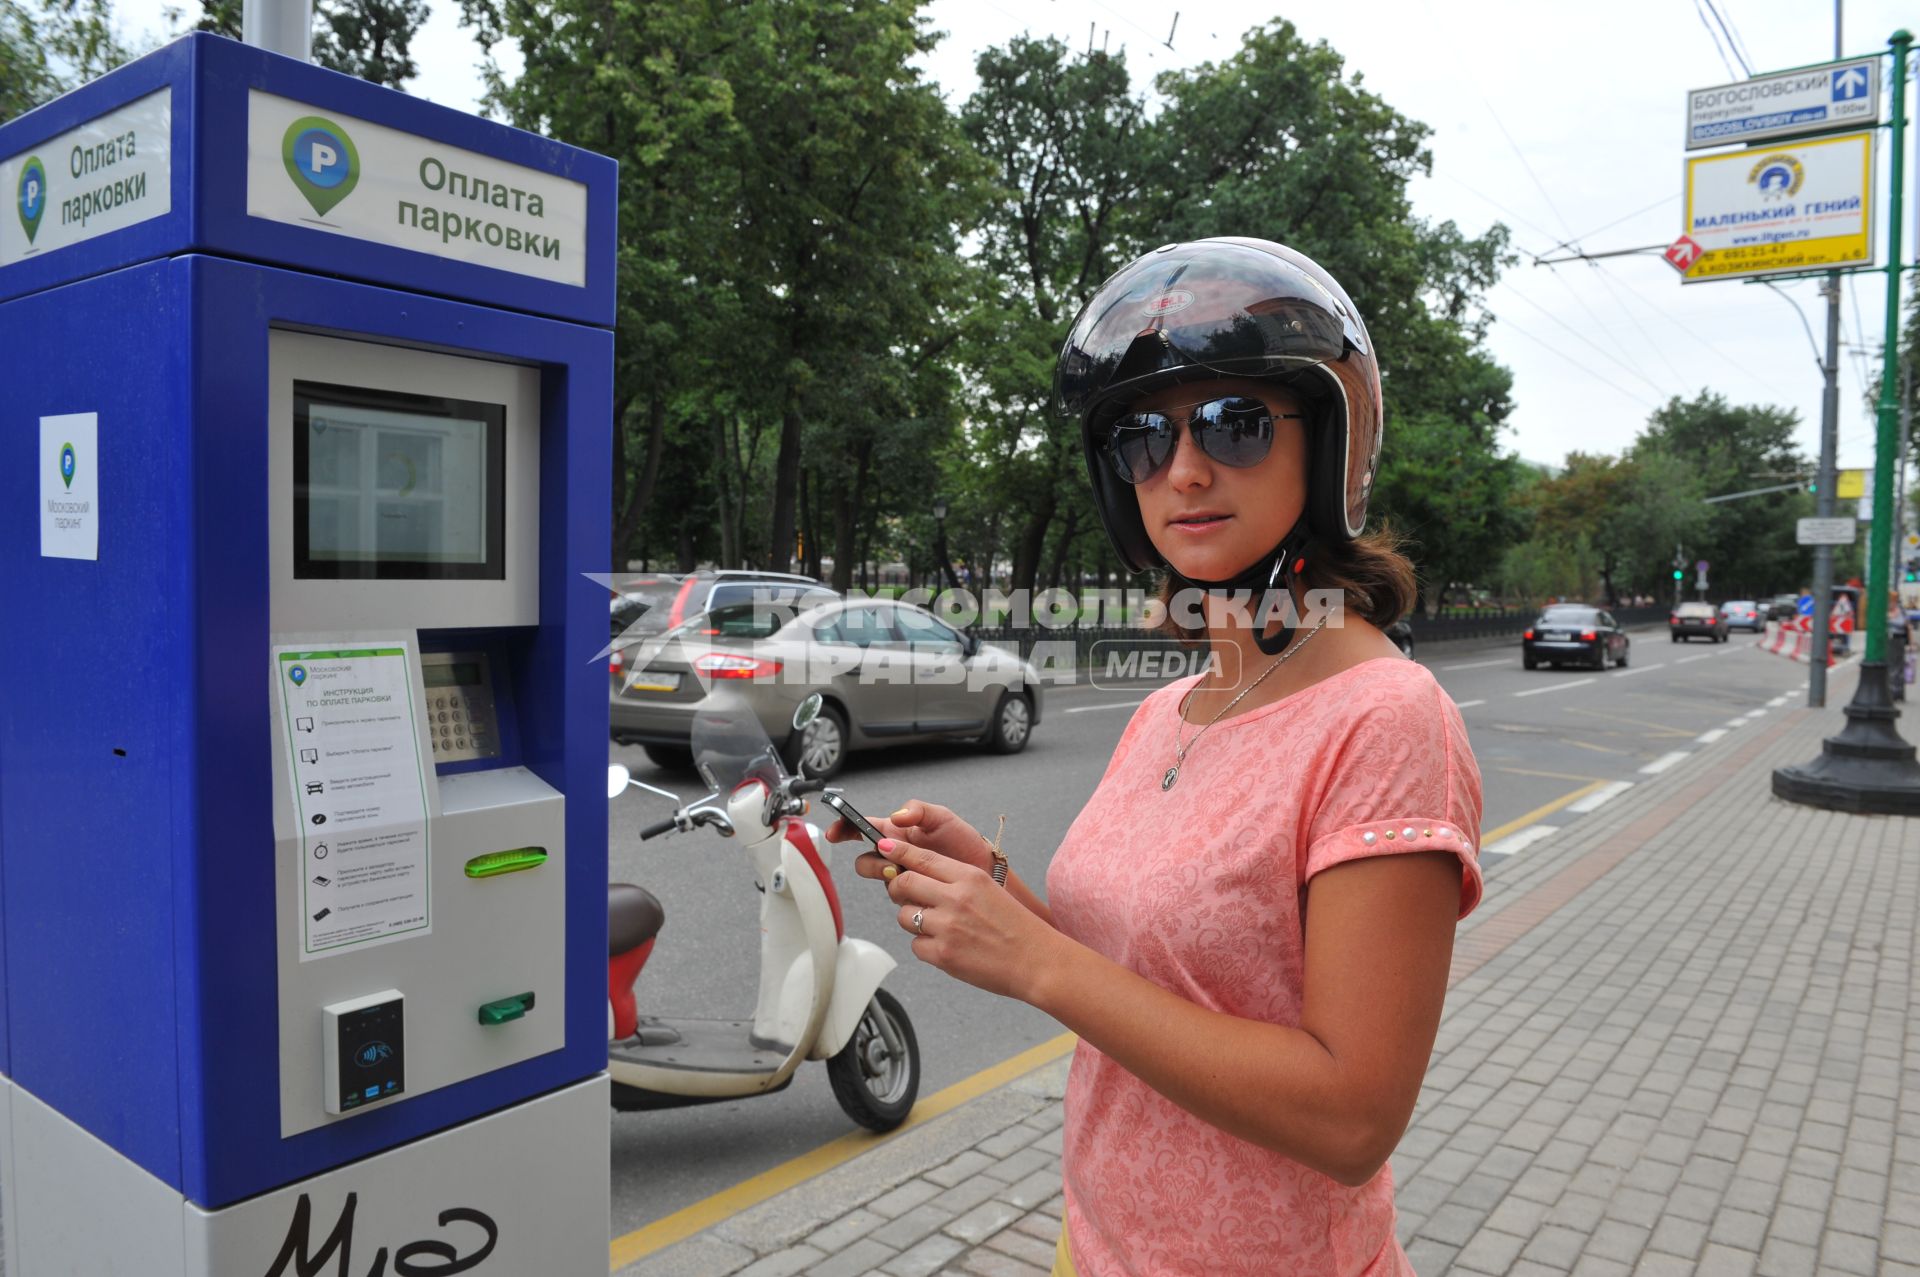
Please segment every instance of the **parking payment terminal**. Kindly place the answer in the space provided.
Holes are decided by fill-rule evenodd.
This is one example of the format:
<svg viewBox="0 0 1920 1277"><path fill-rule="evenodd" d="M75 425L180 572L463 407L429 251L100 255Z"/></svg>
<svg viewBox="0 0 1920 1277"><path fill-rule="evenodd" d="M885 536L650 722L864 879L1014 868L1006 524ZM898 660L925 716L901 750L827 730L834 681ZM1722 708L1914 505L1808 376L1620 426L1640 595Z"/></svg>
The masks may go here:
<svg viewBox="0 0 1920 1277"><path fill-rule="evenodd" d="M605 697L593 658L604 643L605 593L588 578L609 544L615 165L604 158L211 35L192 35L0 128L0 351L0 576L9 586L0 713L0 1229L7 1277L71 1273L251 1277L455 1271L518 1277L607 1272Z"/></svg>

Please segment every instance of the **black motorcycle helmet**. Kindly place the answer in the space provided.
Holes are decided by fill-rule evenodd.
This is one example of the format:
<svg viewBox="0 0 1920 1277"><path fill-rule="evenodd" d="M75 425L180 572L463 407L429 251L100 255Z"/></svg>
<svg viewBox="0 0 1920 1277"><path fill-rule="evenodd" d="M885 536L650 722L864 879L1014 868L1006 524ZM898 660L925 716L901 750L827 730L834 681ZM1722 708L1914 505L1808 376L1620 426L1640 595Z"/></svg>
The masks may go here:
<svg viewBox="0 0 1920 1277"><path fill-rule="evenodd" d="M1300 522L1279 545L1231 580L1198 583L1211 589L1259 589L1273 586L1312 537L1340 543L1361 535L1378 464L1383 418L1379 368L1364 322L1341 285L1312 260L1276 242L1233 236L1165 245L1110 276L1076 318L1057 362L1055 392L1061 410L1078 418L1097 510L1119 558L1132 573L1168 566L1147 535L1132 487L1100 461L1102 433L1129 403L1171 384L1225 376L1281 379L1307 405L1309 464L1307 508Z"/></svg>

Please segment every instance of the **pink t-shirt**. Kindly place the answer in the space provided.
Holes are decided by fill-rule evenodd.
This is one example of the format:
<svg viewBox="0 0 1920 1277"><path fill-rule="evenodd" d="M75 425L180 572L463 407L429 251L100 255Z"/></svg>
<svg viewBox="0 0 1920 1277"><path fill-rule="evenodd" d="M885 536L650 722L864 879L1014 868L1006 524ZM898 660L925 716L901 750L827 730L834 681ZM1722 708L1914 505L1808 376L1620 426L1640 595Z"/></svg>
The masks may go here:
<svg viewBox="0 0 1920 1277"><path fill-rule="evenodd" d="M1480 777L1459 711L1423 665L1391 656L1363 662L1268 705L1217 721L1188 755L1171 790L1160 785L1175 756L1180 704L1199 676L1181 680L1149 696L1130 721L1102 779L1053 859L1046 881L1054 920L1065 934L1198 1005L1233 1016L1297 1027L1304 997L1302 901L1309 878L1328 866L1360 857L1437 849L1458 853L1463 863L1460 916L1477 905L1483 884L1476 854L1481 813ZM1067 1089L1064 1155L1067 1233L1079 1277L1208 1277L1411 1273L1397 1241L1390 1170L1355 1189L1190 1115L1082 1040L1075 1050Z"/></svg>

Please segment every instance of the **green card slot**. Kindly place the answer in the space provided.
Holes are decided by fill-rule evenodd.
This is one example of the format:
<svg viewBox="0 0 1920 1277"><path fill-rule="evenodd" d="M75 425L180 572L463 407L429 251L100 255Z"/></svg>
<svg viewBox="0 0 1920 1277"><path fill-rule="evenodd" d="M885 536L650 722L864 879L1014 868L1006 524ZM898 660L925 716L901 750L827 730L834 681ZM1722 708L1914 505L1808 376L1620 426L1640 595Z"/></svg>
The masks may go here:
<svg viewBox="0 0 1920 1277"><path fill-rule="evenodd" d="M533 1009L536 1000L533 991L501 999L482 1005L478 1011L478 1021L481 1025L491 1027L522 1018Z"/></svg>
<svg viewBox="0 0 1920 1277"><path fill-rule="evenodd" d="M549 852L543 847L524 847L488 853L468 860L465 865L465 876L476 879L502 875L536 868L546 863Z"/></svg>

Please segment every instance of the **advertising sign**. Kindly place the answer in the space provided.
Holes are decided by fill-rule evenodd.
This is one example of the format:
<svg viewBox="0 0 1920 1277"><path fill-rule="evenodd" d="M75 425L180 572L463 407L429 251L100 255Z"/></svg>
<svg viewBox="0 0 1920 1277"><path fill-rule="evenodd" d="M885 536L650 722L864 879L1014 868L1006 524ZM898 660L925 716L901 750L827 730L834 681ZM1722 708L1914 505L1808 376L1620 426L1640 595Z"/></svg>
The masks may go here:
<svg viewBox="0 0 1920 1277"><path fill-rule="evenodd" d="M1691 158L1686 161L1685 234L1703 249L1684 273L1684 283L1873 264L1871 199L1874 133L1866 132L1797 143Z"/></svg>
<svg viewBox="0 0 1920 1277"><path fill-rule="evenodd" d="M1879 122L1879 59L1870 57L1754 77L1741 82L1693 90L1688 93L1685 146L1687 150L1800 136L1849 126L1864 127Z"/></svg>

